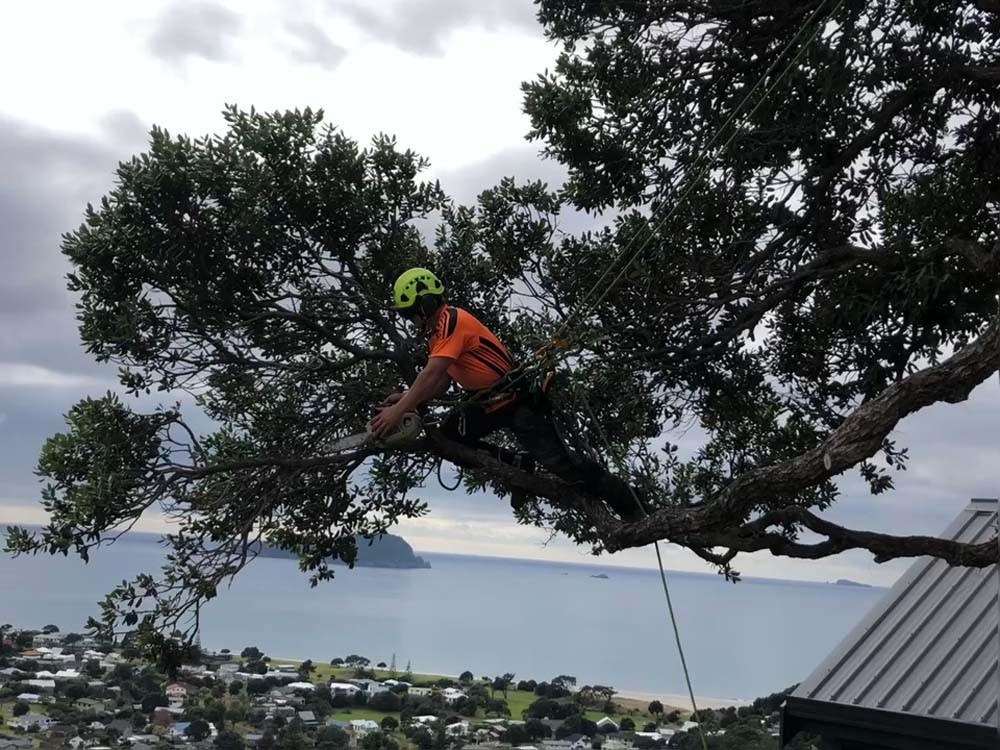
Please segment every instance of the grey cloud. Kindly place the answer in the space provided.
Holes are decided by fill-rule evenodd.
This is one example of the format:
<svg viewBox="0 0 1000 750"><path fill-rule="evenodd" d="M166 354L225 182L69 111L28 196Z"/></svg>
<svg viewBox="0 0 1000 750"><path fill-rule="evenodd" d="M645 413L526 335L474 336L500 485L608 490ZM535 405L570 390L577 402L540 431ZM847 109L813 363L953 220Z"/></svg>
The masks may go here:
<svg viewBox="0 0 1000 750"><path fill-rule="evenodd" d="M287 26L288 31L298 43L292 51L293 58L300 62L318 65L328 70L335 70L346 56L347 52L344 48L334 43L324 31L315 24L301 21L290 21Z"/></svg>
<svg viewBox="0 0 1000 750"><path fill-rule="evenodd" d="M140 150L145 146L150 129L149 124L144 121L135 113L130 110L123 110L119 109L107 113L99 120L103 131L117 148L124 150L135 151Z"/></svg>
<svg viewBox="0 0 1000 750"><path fill-rule="evenodd" d="M239 15L223 6L212 2L177 2L163 10L158 20L156 29L149 40L152 53L166 62L180 63L192 56L214 61L230 60L234 55L231 44L242 27L242 20Z"/></svg>
<svg viewBox="0 0 1000 750"><path fill-rule="evenodd" d="M336 0L333 7L374 37L408 51L424 55L442 55L443 43L450 33L462 27L475 27L493 30L508 28L527 30L539 30L534 4L529 0L408 0L400 2L374 4L355 0Z"/></svg>
<svg viewBox="0 0 1000 750"><path fill-rule="evenodd" d="M534 181L542 181L552 191L558 191L567 180L567 172L564 166L555 160L543 158L535 146L526 145L504 151L461 169L440 171L437 175L445 192L457 202L472 204L480 193L498 184L503 177L513 177L518 184ZM592 215L564 206L558 220L559 230L569 234L575 234L605 226L613 219L614 213L610 211L600 215Z"/></svg>
<svg viewBox="0 0 1000 750"><path fill-rule="evenodd" d="M4 321L4 336L23 335L23 329L9 327L23 319L28 321L66 312L72 304L65 290L65 274L70 268L59 251L61 233L79 224L86 201L97 199L110 183L117 160L114 152L93 142L52 135L5 118L0 118L0 163L4 164L4 178L0 186L0 251L7 267L0 277L0 320Z"/></svg>
<svg viewBox="0 0 1000 750"><path fill-rule="evenodd" d="M114 380L114 368L98 366L85 352L77 334L73 296L67 291L65 277L70 267L60 251L60 234L79 225L86 202L95 201L109 188L118 159L128 156L91 141L54 135L6 118L0 118L0 161L4 166L0 190L0 252L5 268L0 277L0 361L6 365L32 365L80 377L64 379L68 382L87 382L90 377L111 384ZM6 415L0 427L0 476L4 477L3 497L24 492L35 485L32 472L43 437L56 426L63 411L85 393L83 388L46 388L30 386L0 388L0 412Z"/></svg>
<svg viewBox="0 0 1000 750"><path fill-rule="evenodd" d="M512 177L519 183L540 180L548 185L550 189L556 190L565 182L567 174L564 166L552 160L545 160L538 154L538 150L532 146L527 145L509 149L459 169L443 170L437 175L445 192L459 202L468 204L473 202L480 193L496 185L503 177Z"/></svg>

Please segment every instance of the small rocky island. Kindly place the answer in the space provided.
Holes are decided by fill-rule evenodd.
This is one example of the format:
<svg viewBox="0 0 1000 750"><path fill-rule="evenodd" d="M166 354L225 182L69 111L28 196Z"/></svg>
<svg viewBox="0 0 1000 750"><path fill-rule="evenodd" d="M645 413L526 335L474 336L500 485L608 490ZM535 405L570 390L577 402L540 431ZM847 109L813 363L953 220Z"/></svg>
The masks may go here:
<svg viewBox="0 0 1000 750"><path fill-rule="evenodd" d="M355 537L358 552L355 567L368 567L402 569L431 569L431 564L416 554L408 542L398 536L387 534L381 537L369 540L361 536ZM296 559L295 553L265 545L260 553L261 557ZM339 560L336 564L343 564Z"/></svg>

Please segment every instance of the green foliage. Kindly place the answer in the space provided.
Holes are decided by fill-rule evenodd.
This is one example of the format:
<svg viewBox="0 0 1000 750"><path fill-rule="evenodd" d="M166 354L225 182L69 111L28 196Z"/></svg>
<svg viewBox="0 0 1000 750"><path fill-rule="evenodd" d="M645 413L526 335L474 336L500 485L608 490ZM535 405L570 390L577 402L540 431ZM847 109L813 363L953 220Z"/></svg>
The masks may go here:
<svg viewBox="0 0 1000 750"><path fill-rule="evenodd" d="M166 695L158 692L159 693L151 693L144 696L141 702L141 707L142 711L148 714L158 707L165 707L169 705L169 701Z"/></svg>
<svg viewBox="0 0 1000 750"><path fill-rule="evenodd" d="M19 717L24 715L30 712L30 705L23 701L17 701L13 706L11 712L13 717Z"/></svg>
<svg viewBox="0 0 1000 750"><path fill-rule="evenodd" d="M523 726L529 740L533 742L551 737L552 733L551 727L538 719L533 718L526 721Z"/></svg>
<svg viewBox="0 0 1000 750"><path fill-rule="evenodd" d="M388 712L401 710L403 701L399 695L391 691L384 691L374 694L368 701L368 706L375 710Z"/></svg>
<svg viewBox="0 0 1000 750"><path fill-rule="evenodd" d="M1000 190L1000 111L993 64L1000 52L997 14L969 2L914 9L902 0L824 7L808 47L798 38L809 9L777 14L763 5L541 2L538 17L563 52L554 68L523 87L533 136L570 171L564 190L505 179L468 206L454 204L438 184L420 178L429 162L382 135L363 148L310 110L268 113L227 108L223 133L194 139L153 128L147 151L119 165L114 186L64 239L83 343L95 359L119 364L123 394L84 399L66 413L66 430L45 442L38 465L49 524L41 534L11 528L6 545L13 553L77 553L86 560L95 546L153 509L179 519L161 575L143 575L112 590L91 627L108 638L138 628L148 648L168 652L170 668L195 630L199 609L267 543L294 553L314 584L333 577L332 561L354 562L357 535L370 538L428 511L417 490L438 459L433 447L327 456L322 446L364 428L374 402L415 375L425 355L404 323L385 314L389 288L400 268L421 264L443 275L451 302L473 309L522 360L570 318L573 364L556 396L564 410L575 414L584 395L597 418L571 419L574 444L601 445L604 460L642 488L649 508L685 522L656 528L732 575L732 554L753 548L816 557L846 546L794 547L804 523L788 509L825 509L838 497L832 474L810 468L749 489L739 509L717 500L754 470L811 455L858 408L910 374L974 340L994 314L1000 275L997 195ZM895 409L884 425L858 430L864 449L850 462L875 493L887 491L909 456L887 436L906 409ZM532 500L518 516L601 551L617 533L572 504ZM607 213L606 226L574 237L558 232L557 220L567 208ZM960 399L994 369L991 364L958 388L944 382L923 404ZM759 78L770 70L774 89L728 123ZM140 413L133 398L155 391L187 400ZM464 487L510 492L504 481L468 471ZM692 424L704 439L685 455L676 443ZM211 431L198 433L185 409L207 415ZM779 78L783 51L790 43L797 63ZM633 262L603 277L623 255Z"/></svg>
<svg viewBox="0 0 1000 750"><path fill-rule="evenodd" d="M194 741L200 741L206 739L210 734L210 728L208 722L203 719L194 719L185 730L185 736Z"/></svg>
<svg viewBox="0 0 1000 750"><path fill-rule="evenodd" d="M344 750L348 747L350 740L350 736L341 728L334 726L326 726L319 729L316 735L316 750Z"/></svg>
<svg viewBox="0 0 1000 750"><path fill-rule="evenodd" d="M276 746L277 750L311 750L314 746L314 742L305 732L301 721L294 719L281 728L276 741Z"/></svg>
<svg viewBox="0 0 1000 750"><path fill-rule="evenodd" d="M364 736L360 744L362 750L397 750L398 746L396 742L389 736L382 732L370 732Z"/></svg>
<svg viewBox="0 0 1000 750"><path fill-rule="evenodd" d="M573 734L583 734L589 737L594 737L598 732L598 728L595 722L578 713L569 716L557 729L555 733L556 739L562 739Z"/></svg>
<svg viewBox="0 0 1000 750"><path fill-rule="evenodd" d="M540 698L528 706L524 713L524 718L553 719L565 719L582 714L582 709L577 703L565 700L556 700L549 698Z"/></svg>
<svg viewBox="0 0 1000 750"><path fill-rule="evenodd" d="M219 731L219 733L213 743L216 750L244 750L245 745L241 736L232 730Z"/></svg>
<svg viewBox="0 0 1000 750"><path fill-rule="evenodd" d="M385 716L380 723L381 728L384 733L390 734L396 731L399 727L399 720L392 716Z"/></svg>

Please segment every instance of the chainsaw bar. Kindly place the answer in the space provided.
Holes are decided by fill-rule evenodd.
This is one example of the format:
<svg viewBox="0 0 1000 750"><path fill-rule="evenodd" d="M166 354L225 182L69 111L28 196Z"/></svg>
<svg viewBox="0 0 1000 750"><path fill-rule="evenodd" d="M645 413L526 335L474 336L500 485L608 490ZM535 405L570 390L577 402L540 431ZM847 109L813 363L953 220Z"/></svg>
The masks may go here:
<svg viewBox="0 0 1000 750"><path fill-rule="evenodd" d="M414 412L404 414L398 426L387 436L381 439L375 438L370 431L352 434L328 444L327 451L333 453L359 449L369 444L391 447L410 442L418 438L423 428L423 423L420 416Z"/></svg>

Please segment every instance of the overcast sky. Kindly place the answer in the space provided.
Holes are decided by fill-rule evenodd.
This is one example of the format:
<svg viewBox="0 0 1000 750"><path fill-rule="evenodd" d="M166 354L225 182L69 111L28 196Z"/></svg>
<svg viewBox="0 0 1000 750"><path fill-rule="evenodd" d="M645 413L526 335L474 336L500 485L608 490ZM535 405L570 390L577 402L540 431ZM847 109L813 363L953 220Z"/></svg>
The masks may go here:
<svg viewBox="0 0 1000 750"><path fill-rule="evenodd" d="M505 175L559 182L560 166L540 160L524 138L529 123L521 110L520 83L544 70L555 58L556 48L544 40L530 0L330 0L244 0L240 2L37 2L3 4L0 15L0 216L3 268L0 285L0 522L42 522L33 468L43 439L61 428L61 416L79 397L115 387L113 370L92 364L77 340L72 299L63 286L67 265L59 252L59 234L77 226L87 201L96 202L108 188L116 162L142 150L150 124L193 135L220 131L225 103L267 110L302 107L324 108L329 120L362 142L381 131L397 135L401 146L426 155L449 194L466 201ZM894 494L873 498L854 480L844 481L845 496L829 516L843 523L899 533L940 532L972 496L996 496L1000 482L996 459L1000 442L1000 396L994 380L961 405L937 407L905 422L898 437L911 448L912 462ZM588 562L587 552L561 539L546 545L544 532L514 525L503 501L483 494L468 497L432 487L425 494L433 514L398 529L419 549ZM738 565L748 575L825 580L843 577L890 584L906 563L876 566L867 555L854 553L819 562L786 561L759 554ZM692 555L670 547L665 556L671 568L704 571L707 566ZM652 550L633 550L603 560L613 564L651 566ZM159 529L158 520L149 519L144 528Z"/></svg>

